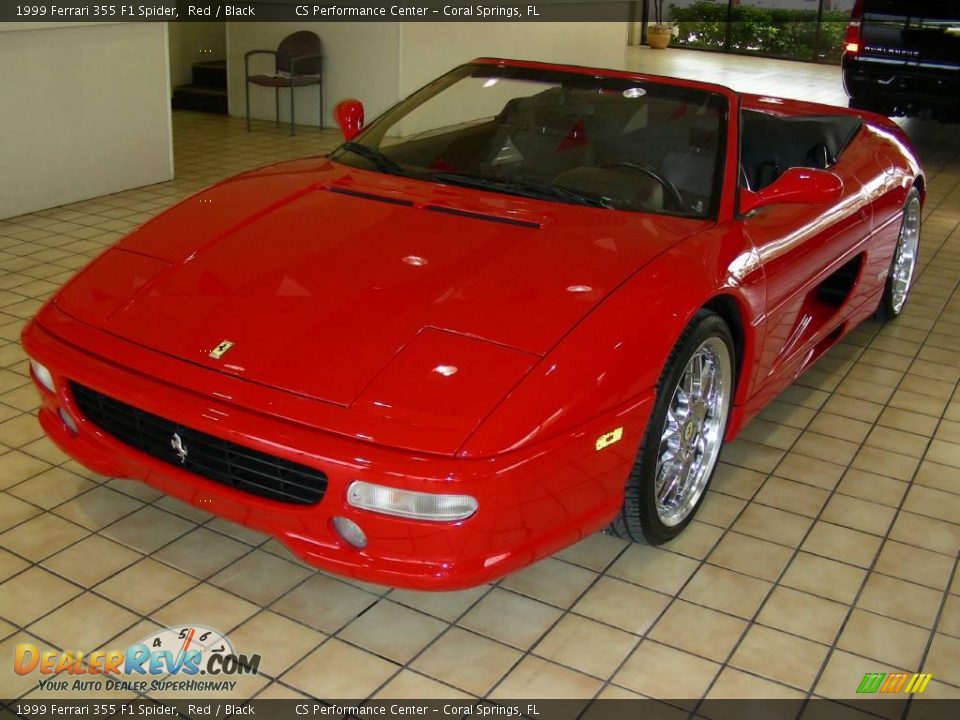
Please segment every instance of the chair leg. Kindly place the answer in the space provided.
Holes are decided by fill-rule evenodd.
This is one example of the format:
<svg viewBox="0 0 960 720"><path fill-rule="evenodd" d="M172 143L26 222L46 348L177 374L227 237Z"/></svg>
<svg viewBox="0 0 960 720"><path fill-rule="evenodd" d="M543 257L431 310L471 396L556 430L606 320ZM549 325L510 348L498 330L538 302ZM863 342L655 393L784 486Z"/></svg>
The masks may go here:
<svg viewBox="0 0 960 720"><path fill-rule="evenodd" d="M290 135L293 136L295 135L295 87L291 81L290 90Z"/></svg>
<svg viewBox="0 0 960 720"><path fill-rule="evenodd" d="M279 115L280 109L279 88L275 86L275 126L279 127Z"/></svg>
<svg viewBox="0 0 960 720"><path fill-rule="evenodd" d="M250 113L250 103L249 82L245 82L245 93L246 115L246 128L249 132L251 128Z"/></svg>
<svg viewBox="0 0 960 720"><path fill-rule="evenodd" d="M323 127L323 105L322 101L323 97L322 86L322 81L318 83L318 130L322 131Z"/></svg>

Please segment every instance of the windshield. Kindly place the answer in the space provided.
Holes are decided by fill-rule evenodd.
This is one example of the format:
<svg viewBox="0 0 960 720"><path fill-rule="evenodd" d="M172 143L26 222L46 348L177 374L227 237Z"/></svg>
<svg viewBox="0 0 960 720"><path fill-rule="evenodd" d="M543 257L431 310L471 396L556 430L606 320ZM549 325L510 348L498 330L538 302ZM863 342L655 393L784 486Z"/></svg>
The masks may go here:
<svg viewBox="0 0 960 720"><path fill-rule="evenodd" d="M698 217L714 215L718 201L728 101L718 93L651 81L603 77L541 69L478 64L459 67L400 103L332 155L336 161L358 167L484 190L608 208Z"/></svg>

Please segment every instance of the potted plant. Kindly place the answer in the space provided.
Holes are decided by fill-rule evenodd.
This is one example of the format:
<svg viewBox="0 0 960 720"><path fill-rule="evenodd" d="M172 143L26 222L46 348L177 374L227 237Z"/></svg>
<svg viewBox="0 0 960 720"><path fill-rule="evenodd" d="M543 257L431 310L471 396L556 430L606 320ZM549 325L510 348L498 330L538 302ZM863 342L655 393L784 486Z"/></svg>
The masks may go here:
<svg viewBox="0 0 960 720"><path fill-rule="evenodd" d="M670 24L663 22L663 8L664 0L652 0L655 23L647 27L647 42L649 46L654 49L665 49L669 44L672 32L672 28Z"/></svg>

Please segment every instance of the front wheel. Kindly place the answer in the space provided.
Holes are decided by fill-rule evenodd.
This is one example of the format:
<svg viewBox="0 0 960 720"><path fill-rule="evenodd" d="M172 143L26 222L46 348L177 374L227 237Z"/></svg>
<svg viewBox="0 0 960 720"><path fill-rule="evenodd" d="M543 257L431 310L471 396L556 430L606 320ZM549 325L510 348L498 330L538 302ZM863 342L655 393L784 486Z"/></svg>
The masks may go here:
<svg viewBox="0 0 960 720"><path fill-rule="evenodd" d="M880 304L876 312L877 319L890 320L899 316L903 310L913 283L918 258L921 224L921 211L920 194L916 188L911 188L904 207L900 231Z"/></svg>
<svg viewBox="0 0 960 720"><path fill-rule="evenodd" d="M642 443L626 486L623 507L610 528L613 534L635 541L643 540L655 545L672 540L690 523L703 500L720 455L734 387L734 358L732 337L726 323L713 312L701 310L686 327L670 355L658 382L655 402Z"/></svg>

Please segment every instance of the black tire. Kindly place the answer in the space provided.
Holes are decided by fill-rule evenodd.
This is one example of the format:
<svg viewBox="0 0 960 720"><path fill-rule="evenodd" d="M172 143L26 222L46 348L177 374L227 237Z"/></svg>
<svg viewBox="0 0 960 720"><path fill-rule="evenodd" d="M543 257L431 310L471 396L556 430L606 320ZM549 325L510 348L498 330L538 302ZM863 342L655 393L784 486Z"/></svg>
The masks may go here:
<svg viewBox="0 0 960 720"><path fill-rule="evenodd" d="M712 338L718 338L727 348L729 376L726 380L728 393L720 428L720 444L725 432L733 395L736 375L736 359L733 340L728 326L718 315L708 310L700 310L685 328L668 358L657 384L654 406L633 467L626 483L623 506L609 527L609 533L632 541L658 545L677 537L693 519L702 503L716 468L716 462L710 471L699 499L683 520L671 526L665 524L658 513L655 488L661 440L667 420L667 413L675 391L691 358L702 345Z"/></svg>
<svg viewBox="0 0 960 720"><path fill-rule="evenodd" d="M922 224L922 218L920 214L920 193L915 187L910 190L904 203L904 216L901 223L901 228L885 283L884 291L874 317L883 322L893 320L901 314L905 305L909 298L909 293L912 281L915 276L915 269L911 278L911 284L906 291L907 295L899 306L895 303L894 276L894 270L900 246L904 241L904 228L908 220L907 212L912 202L917 202L917 237L918 249Z"/></svg>

